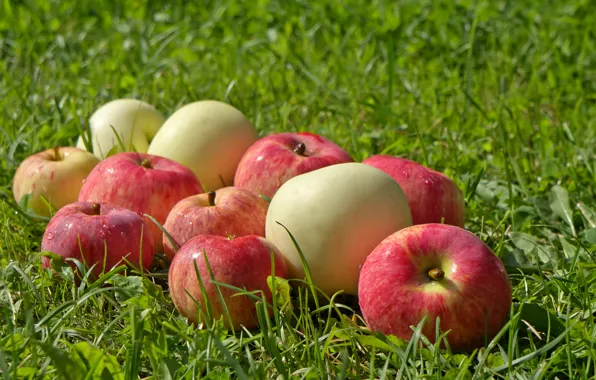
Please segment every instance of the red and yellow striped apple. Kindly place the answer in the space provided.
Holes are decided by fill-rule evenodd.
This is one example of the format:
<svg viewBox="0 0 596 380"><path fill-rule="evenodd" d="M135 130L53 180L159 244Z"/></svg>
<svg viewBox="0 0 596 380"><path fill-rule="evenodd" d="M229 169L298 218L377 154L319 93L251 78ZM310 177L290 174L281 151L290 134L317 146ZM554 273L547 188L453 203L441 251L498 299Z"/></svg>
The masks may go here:
<svg viewBox="0 0 596 380"><path fill-rule="evenodd" d="M148 270L152 263L154 255L153 239L144 220L139 214L132 211L112 204L85 202L74 202L60 209L52 218L48 224L44 233L41 245L41 250L51 252L60 256L64 259L76 259L84 264L89 268L93 267L92 273L97 277L117 266L129 263L137 268ZM51 266L50 259L42 256L42 265L45 269ZM66 262L78 273L76 265L71 261Z"/></svg>
<svg viewBox="0 0 596 380"><path fill-rule="evenodd" d="M263 199L248 191L232 187L226 187L217 190L188 197L178 202L171 210L165 222L164 227L176 244L179 247L196 235L242 236L251 235L265 236L265 221L268 203ZM164 233L163 243L166 256L171 260L176 252L170 241Z"/></svg>
<svg viewBox="0 0 596 380"><path fill-rule="evenodd" d="M96 202L106 202L121 206L142 214L147 214L151 216L163 225L172 207L181 200L192 195L201 193L201 184L194 174L187 168L180 164L169 159L148 154L129 152L122 152L109 157L96 166L87 178L79 194L79 201ZM150 219L145 217L150 232L153 238L156 252L162 252L163 248L162 239L163 231Z"/></svg>
<svg viewBox="0 0 596 380"><path fill-rule="evenodd" d="M416 326L426 317L422 332L431 342L435 343L436 317L440 318L441 332L448 332L447 339L450 347L455 351L463 351L481 347L486 340L490 341L504 325L508 316L512 300L512 289L502 262L481 239L470 232L455 226L434 223L411 226L396 232L382 241L368 256L360 272L358 295L360 307L365 321L372 330L410 340L413 332L410 326Z"/></svg>
<svg viewBox="0 0 596 380"><path fill-rule="evenodd" d="M408 200L412 216L413 224L442 223L464 227L465 219L465 204L463 194L454 181L444 174L413 161L403 158L386 155L376 155L363 160L363 163L383 170L398 182Z"/></svg>
<svg viewBox="0 0 596 380"><path fill-rule="evenodd" d="M335 164L353 161L349 154L335 143L324 137L313 133L305 132L288 132L269 135L260 139L247 150L238 165L234 180L234 186L248 190L258 195L262 194L269 198L288 180L298 175Z"/></svg>
<svg viewBox="0 0 596 380"><path fill-rule="evenodd" d="M218 319L224 315L224 306L221 302L217 290L218 286L235 328L242 326L249 328L257 326L256 308L252 299L245 295L238 295L236 290L217 285L212 282L207 263L204 259L204 252L216 281L249 291L262 291L270 303L272 295L267 283L267 277L275 273L275 277L286 278L287 269L284 259L275 246L262 237L254 235L232 238L210 235L198 235L184 244L177 253L171 263L168 276L171 297L177 310L191 322L196 324L203 319L199 317L199 309L207 316L207 302L210 303L213 318ZM195 262L201 280L205 286L206 300L203 296L195 268ZM271 253L276 272L272 273Z"/></svg>

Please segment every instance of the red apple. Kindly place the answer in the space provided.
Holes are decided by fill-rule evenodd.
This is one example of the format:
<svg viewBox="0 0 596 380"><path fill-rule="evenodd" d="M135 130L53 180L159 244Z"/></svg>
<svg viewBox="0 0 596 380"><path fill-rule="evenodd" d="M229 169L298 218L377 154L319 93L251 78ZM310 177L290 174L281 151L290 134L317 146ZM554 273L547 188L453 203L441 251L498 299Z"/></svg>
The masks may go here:
<svg viewBox="0 0 596 380"><path fill-rule="evenodd" d="M504 265L485 243L473 234L459 227L442 224L424 224L405 228L391 235L381 242L366 259L360 273L358 296L363 316L371 330L409 340L412 336L411 325L418 325L423 317L427 317L422 332L431 342L435 343L436 317L440 317L440 326L442 333L450 330L446 338L454 351L463 351L481 347L487 338L489 342L504 325L509 313L512 300L512 291Z"/></svg>
<svg viewBox="0 0 596 380"><path fill-rule="evenodd" d="M274 255L275 276L282 278L286 277L286 263L276 247L263 237L252 235L230 239L222 236L208 235L198 235L184 244L176 254L170 266L168 279L171 297L177 310L195 324L200 322L198 304L207 316L206 301L210 302L213 318L218 319L225 314L223 306L220 301L216 286L212 281L203 254L205 252L215 280L248 291L263 291L270 303L272 296L266 280L272 274L271 251ZM236 291L227 287L219 286L235 329L242 325L249 329L257 326L256 308L252 299L245 295L238 296ZM203 298L199 280L195 272L194 261L198 269L199 276L205 287L207 301Z"/></svg>
<svg viewBox="0 0 596 380"><path fill-rule="evenodd" d="M50 210L43 200L44 196L56 211L69 203L76 202L84 180L91 171L100 161L93 154L74 147L54 147L27 157L18 167L13 179L13 193L16 201L20 202L22 197L28 194L30 196L28 206L36 214L47 217L51 216Z"/></svg>
<svg viewBox="0 0 596 380"><path fill-rule="evenodd" d="M274 134L261 138L246 151L238 165L234 180L234 186L251 191L257 195L261 194L271 198L281 185L291 178L304 173L328 166L340 163L352 162L353 160L347 152L333 142L322 136L306 132L295 133L289 132Z"/></svg>
<svg viewBox="0 0 596 380"><path fill-rule="evenodd" d="M166 158L143 153L123 152L109 157L96 166L89 175L79 194L79 201L102 202L111 203L143 214L147 214L151 216L163 225L169 212L176 203L189 196L203 192L200 183L192 171L181 164ZM162 239L162 231L151 219L145 218L153 239L156 252L162 252L163 248Z"/></svg>
<svg viewBox="0 0 596 380"><path fill-rule="evenodd" d="M226 187L211 192L190 196L178 202L169 213L164 226L178 247L182 245L196 235L242 236L251 235L265 236L265 222L268 204L264 199L248 191L232 187ZM169 240L164 233L163 242L166 255L170 260L174 257L175 251Z"/></svg>
<svg viewBox="0 0 596 380"><path fill-rule="evenodd" d="M153 239L142 216L130 210L112 204L85 202L75 202L60 209L52 218L46 228L41 245L41 251L49 251L58 255L65 259L70 258L76 259L86 264L89 269L94 265L92 273L98 277L116 266L126 264L126 260L138 268L149 269L152 263L154 255ZM42 256L42 266L46 268L50 267L50 259ZM76 263L68 261L76 272Z"/></svg>
<svg viewBox="0 0 596 380"><path fill-rule="evenodd" d="M386 155L376 155L365 159L363 163L376 167L384 171L398 182L408 200L412 215L413 224L440 223L444 217L443 223L463 227L465 222L465 206L463 194L452 179L441 173L416 162L403 158Z"/></svg>

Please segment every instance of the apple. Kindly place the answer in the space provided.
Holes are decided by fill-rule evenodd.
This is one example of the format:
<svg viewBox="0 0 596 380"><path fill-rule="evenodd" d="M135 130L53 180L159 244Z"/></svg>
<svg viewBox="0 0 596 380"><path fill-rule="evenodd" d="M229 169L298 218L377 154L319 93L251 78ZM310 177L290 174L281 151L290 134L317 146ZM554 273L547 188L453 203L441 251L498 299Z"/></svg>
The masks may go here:
<svg viewBox="0 0 596 380"><path fill-rule="evenodd" d="M239 163L234 180L234 185L239 188L246 189L256 194L261 194L271 198L281 185L291 178L324 167L340 163L352 162L353 160L346 151L325 137L309 132L289 132L269 135L260 139L247 150Z"/></svg>
<svg viewBox="0 0 596 380"><path fill-rule="evenodd" d="M179 247L196 235L242 236L249 235L265 236L265 221L268 204L265 200L247 191L233 187L226 187L217 190L188 197L178 202L171 210L164 225L165 229ZM170 241L164 233L163 242L166 256L171 260L175 254L175 250Z"/></svg>
<svg viewBox="0 0 596 380"><path fill-rule="evenodd" d="M48 251L58 255L65 259L76 259L84 264L89 268L93 267L92 274L97 277L117 266L129 263L137 268L150 269L154 255L153 239L144 220L139 214L127 209L109 203L74 202L63 207L54 215L48 224L44 233L41 245L41 251ZM42 257L42 268L51 268L49 257ZM77 272L78 270L75 263L71 261L66 261Z"/></svg>
<svg viewBox="0 0 596 380"><path fill-rule="evenodd" d="M103 160L112 149L114 153L123 152L118 141L119 137L127 151L132 151L133 146L136 152L146 153L151 141L165 120L163 114L146 102L134 99L117 99L104 104L91 115L89 122L93 152L97 157ZM76 147L86 150L83 139L80 135Z"/></svg>
<svg viewBox="0 0 596 380"><path fill-rule="evenodd" d="M386 155L375 155L361 161L365 164L377 167L393 177L398 183L406 195L412 214L413 224L442 223L464 227L465 219L465 204L463 194L454 181L444 174L427 167L419 163L403 158Z"/></svg>
<svg viewBox="0 0 596 380"><path fill-rule="evenodd" d="M262 237L254 235L233 238L211 235L197 235L183 245L174 257L169 269L168 278L171 297L177 310L195 325L200 321L198 304L206 316L208 301L212 310L212 318L217 319L226 314L216 288L219 287L235 329L242 325L249 329L257 326L256 308L252 299L245 295L237 295L236 290L213 284L203 253L205 253L214 278L218 282L249 291L263 291L267 300L271 303L272 295L266 280L272 273L271 255L273 254L274 273L276 277L285 278L287 274L287 268L284 259L275 246ZM203 298L200 282L204 284L207 299ZM195 263L199 273L200 281L195 270Z"/></svg>
<svg viewBox="0 0 596 380"><path fill-rule="evenodd" d="M56 211L62 207L77 200L84 180L94 167L99 163L99 159L90 153L74 147L58 147L58 146L32 155L23 160L15 172L13 179L13 192L14 198L18 204L25 195L29 194L29 201L28 205L31 210L40 216L49 217L51 213L43 198L47 200Z"/></svg>
<svg viewBox="0 0 596 380"><path fill-rule="evenodd" d="M450 347L455 351L463 351L481 347L486 339L491 340L504 325L509 314L512 298L512 291L504 265L485 243L475 235L457 226L433 223L413 226L396 232L385 239L370 253L361 269L358 294L360 307L366 323L372 330L408 340L412 337L411 325L417 325L427 316L422 332L431 342L435 343L436 317L440 318L441 333L449 331L447 338Z"/></svg>
<svg viewBox="0 0 596 380"><path fill-rule="evenodd" d="M315 286L328 295L341 291L353 296L357 294L359 269L370 252L384 239L396 231L411 225L411 216L407 201L399 185L388 175L379 169L360 163L353 162L332 165L291 178L281 186L272 199L267 212L265 237L275 245L288 261L290 277L304 279L305 273L300 256L285 228L294 236L305 257Z"/></svg>
<svg viewBox="0 0 596 380"><path fill-rule="evenodd" d="M189 196L201 193L201 184L194 174L187 168L180 164L169 159L144 153L122 152L107 158L94 168L87 178L79 194L79 201L98 202L106 202L130 209L141 214L148 214L163 226L172 207L181 200ZM150 219L145 217L154 242L155 252L162 252L163 248L162 239L162 230Z"/></svg>
<svg viewBox="0 0 596 380"><path fill-rule="evenodd" d="M204 100L187 104L174 112L165 122L149 146L148 153L169 158L189 167L199 179L203 186L205 192L233 185L233 180L237 165L245 151L257 140L257 132L251 123L239 110L228 104L212 100Z"/></svg>

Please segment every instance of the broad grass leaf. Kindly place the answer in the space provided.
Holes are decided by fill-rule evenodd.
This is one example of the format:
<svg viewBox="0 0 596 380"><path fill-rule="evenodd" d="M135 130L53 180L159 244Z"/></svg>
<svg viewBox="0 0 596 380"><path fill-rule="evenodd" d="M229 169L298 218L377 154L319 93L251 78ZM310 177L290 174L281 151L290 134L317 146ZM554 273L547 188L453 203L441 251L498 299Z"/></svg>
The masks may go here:
<svg viewBox="0 0 596 380"><path fill-rule="evenodd" d="M120 366L115 357L107 355L100 349L84 341L71 345L71 356L78 365L83 368L86 368L87 378L99 378L100 373L102 379L124 380L124 375Z"/></svg>
<svg viewBox="0 0 596 380"><path fill-rule="evenodd" d="M511 232L509 235L514 245L526 253L530 253L536 249L537 241L537 237L521 232Z"/></svg>
<svg viewBox="0 0 596 380"><path fill-rule="evenodd" d="M522 308L521 315L521 319L525 320L529 324L537 331L544 334L543 340L550 327L550 337L562 334L565 330L565 323L553 313L536 304L530 303L525 303Z"/></svg>
<svg viewBox="0 0 596 380"><path fill-rule="evenodd" d="M593 228L586 230L584 233L586 241L587 241L591 244L596 244L596 228Z"/></svg>
<svg viewBox="0 0 596 380"><path fill-rule="evenodd" d="M73 380L83 379L83 374L86 372L82 366L78 362L71 359L71 355L59 349L51 344L42 342L37 342L37 343L51 360L53 365L61 376L66 379Z"/></svg>
<svg viewBox="0 0 596 380"><path fill-rule="evenodd" d="M550 206L554 214L566 222L569 226L571 230L572 235L576 237L576 232L575 227L573 221L573 213L570 207L569 200L569 196L566 190L558 185L556 185L551 188L550 197Z"/></svg>

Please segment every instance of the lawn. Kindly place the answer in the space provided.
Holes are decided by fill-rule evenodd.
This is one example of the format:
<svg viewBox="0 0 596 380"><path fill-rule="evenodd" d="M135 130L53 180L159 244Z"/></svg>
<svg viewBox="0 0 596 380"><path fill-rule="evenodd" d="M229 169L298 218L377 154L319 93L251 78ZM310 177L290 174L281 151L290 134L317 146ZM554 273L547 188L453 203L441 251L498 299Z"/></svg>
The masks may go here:
<svg viewBox="0 0 596 380"><path fill-rule="evenodd" d="M410 378L441 379L527 378L538 379L587 379L596 376L596 302L596 14L590 0L548 1L388 1L324 0L164 2L160 5L144 0L77 2L70 0L0 1L0 372L4 378L132 379L321 378L376 379ZM72 271L63 270L56 276L40 267L40 242L46 223L25 215L12 200L12 177L23 158L56 145L73 145L91 113L105 102L126 96L146 100L168 116L185 103L212 98L235 105L251 120L262 136L276 131L309 131L323 134L347 150L358 161L379 153L406 157L446 173L457 182L466 197L466 228L484 240L506 265L513 288L513 302L509 320L497 337L480 349L459 354L443 350L419 336L409 342L367 331L354 299L341 296L316 309L304 291L263 321L261 329L230 332L223 320L198 329L177 313L168 294L164 268L148 276L123 276L122 267L92 283L74 284Z"/></svg>

